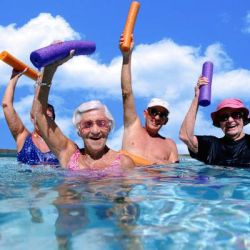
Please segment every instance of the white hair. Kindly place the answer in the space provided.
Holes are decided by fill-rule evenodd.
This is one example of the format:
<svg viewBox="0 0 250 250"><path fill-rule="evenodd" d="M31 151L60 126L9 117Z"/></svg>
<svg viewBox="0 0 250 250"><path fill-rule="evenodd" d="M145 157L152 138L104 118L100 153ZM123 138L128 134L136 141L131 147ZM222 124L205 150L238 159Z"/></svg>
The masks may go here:
<svg viewBox="0 0 250 250"><path fill-rule="evenodd" d="M91 101L82 103L81 105L76 108L73 114L72 120L73 124L77 127L77 124L81 121L81 117L83 113L93 110L104 110L105 115L110 122L111 123L110 128L111 131L114 127L115 123L114 119L112 115L108 109L106 105L102 104L99 100L93 100Z"/></svg>

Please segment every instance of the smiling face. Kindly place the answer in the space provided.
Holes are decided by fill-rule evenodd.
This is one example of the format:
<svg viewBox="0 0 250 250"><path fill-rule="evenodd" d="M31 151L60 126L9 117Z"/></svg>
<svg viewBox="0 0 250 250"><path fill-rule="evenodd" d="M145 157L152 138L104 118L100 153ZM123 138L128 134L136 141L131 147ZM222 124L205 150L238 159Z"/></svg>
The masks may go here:
<svg viewBox="0 0 250 250"><path fill-rule="evenodd" d="M81 117L82 118L78 125L79 134L83 139L85 147L85 150L89 151L93 153L97 153L105 149L107 139L110 131L110 122L107 118L103 109L97 109L99 110L94 110L88 111L83 113Z"/></svg>
<svg viewBox="0 0 250 250"><path fill-rule="evenodd" d="M236 140L240 139L244 136L243 125L244 127L243 114L239 109L225 108L218 113L219 123L220 121L220 126L226 137L231 138L229 139Z"/></svg>
<svg viewBox="0 0 250 250"><path fill-rule="evenodd" d="M166 124L168 120L168 111L164 108L160 106L153 106L155 107L148 108L148 109L144 111L145 122L145 126L147 131L150 135L157 135L162 126Z"/></svg>

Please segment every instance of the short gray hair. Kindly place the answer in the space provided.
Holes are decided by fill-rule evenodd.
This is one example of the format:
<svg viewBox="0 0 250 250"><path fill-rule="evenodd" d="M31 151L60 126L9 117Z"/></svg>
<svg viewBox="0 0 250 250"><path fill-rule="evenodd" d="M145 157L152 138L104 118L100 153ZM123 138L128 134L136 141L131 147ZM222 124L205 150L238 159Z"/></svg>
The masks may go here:
<svg viewBox="0 0 250 250"><path fill-rule="evenodd" d="M102 104L99 100L93 100L91 101L82 103L81 105L76 108L73 114L72 121L75 126L81 121L81 118L82 114L88 111L95 110L104 110L106 116L111 123L110 129L112 130L114 128L115 124L114 118L108 109L106 105Z"/></svg>

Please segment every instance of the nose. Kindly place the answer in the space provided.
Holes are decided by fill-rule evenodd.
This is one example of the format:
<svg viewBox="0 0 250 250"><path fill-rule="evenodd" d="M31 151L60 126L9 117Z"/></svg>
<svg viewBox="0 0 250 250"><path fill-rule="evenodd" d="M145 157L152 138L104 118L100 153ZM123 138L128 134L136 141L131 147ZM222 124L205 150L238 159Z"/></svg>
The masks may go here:
<svg viewBox="0 0 250 250"><path fill-rule="evenodd" d="M99 134L100 132L100 128L95 122L91 128L91 133L95 134Z"/></svg>
<svg viewBox="0 0 250 250"><path fill-rule="evenodd" d="M158 120L160 120L161 119L160 114L157 113L155 117L154 118Z"/></svg>
<svg viewBox="0 0 250 250"><path fill-rule="evenodd" d="M231 115L228 117L228 122L233 122L234 120Z"/></svg>

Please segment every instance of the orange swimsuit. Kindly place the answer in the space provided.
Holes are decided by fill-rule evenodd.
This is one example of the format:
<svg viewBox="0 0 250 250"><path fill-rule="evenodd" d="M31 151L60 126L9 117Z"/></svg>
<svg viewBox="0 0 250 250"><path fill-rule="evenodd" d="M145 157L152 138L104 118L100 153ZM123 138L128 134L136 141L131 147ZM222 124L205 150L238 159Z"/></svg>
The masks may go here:
<svg viewBox="0 0 250 250"><path fill-rule="evenodd" d="M120 153L128 156L134 161L135 165L140 166L152 165L152 162L149 161L139 156L134 155L124 150L120 150Z"/></svg>

